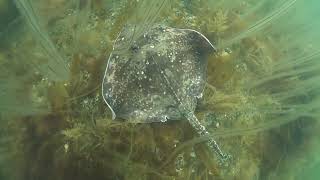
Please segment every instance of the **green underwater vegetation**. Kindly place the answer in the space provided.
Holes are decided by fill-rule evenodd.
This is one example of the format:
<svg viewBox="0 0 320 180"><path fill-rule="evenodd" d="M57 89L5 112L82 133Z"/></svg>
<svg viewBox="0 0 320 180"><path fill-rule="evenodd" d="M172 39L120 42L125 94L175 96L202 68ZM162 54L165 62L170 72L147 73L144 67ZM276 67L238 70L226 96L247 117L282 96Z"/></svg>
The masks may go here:
<svg viewBox="0 0 320 180"><path fill-rule="evenodd" d="M141 179L186 180L237 179L241 180L276 179L283 180L318 179L317 169L320 165L320 143L319 139L320 97L320 22L313 20L319 16L319 3L315 0L306 1L298 0L245 0L241 1L231 0L90 0L0 0L0 179L11 180L85 180L89 179L102 180L130 180ZM134 123L118 118L112 121L112 113L105 103L101 92L103 79L109 56L114 50L114 43L122 30L128 26L135 27L132 39L123 49L130 47L131 43L149 31L155 24L174 28L189 29L201 32L217 49L207 57L207 75L202 98L197 102L194 114L210 133L204 136L198 136L197 132L183 117L176 121L145 123ZM231 156L227 164L221 164L206 143L212 138L216 140L223 151Z"/></svg>

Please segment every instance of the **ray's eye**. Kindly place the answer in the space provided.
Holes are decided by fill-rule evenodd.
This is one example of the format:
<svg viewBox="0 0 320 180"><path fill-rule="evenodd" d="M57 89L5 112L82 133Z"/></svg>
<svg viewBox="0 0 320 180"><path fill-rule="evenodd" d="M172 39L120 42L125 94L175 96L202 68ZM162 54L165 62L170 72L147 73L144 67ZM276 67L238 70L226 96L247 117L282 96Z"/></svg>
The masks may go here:
<svg viewBox="0 0 320 180"><path fill-rule="evenodd" d="M135 45L130 46L132 47L130 48L133 53L137 53L139 50L139 46L138 46L134 44Z"/></svg>

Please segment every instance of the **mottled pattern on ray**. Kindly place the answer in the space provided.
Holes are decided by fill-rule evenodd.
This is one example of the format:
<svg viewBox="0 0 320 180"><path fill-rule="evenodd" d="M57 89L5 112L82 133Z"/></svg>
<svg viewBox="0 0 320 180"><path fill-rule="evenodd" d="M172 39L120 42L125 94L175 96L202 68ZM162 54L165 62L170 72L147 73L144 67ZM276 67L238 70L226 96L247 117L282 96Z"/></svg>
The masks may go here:
<svg viewBox="0 0 320 180"><path fill-rule="evenodd" d="M139 122L141 123L165 121L170 120L187 119L201 137L209 134L205 127L200 123L194 114L198 99L201 98L205 84L207 61L207 56L215 51L214 47L203 35L196 31L187 29L180 29L158 26L154 26L141 36L134 39L135 29L128 27L123 30L115 42L113 51L109 58L102 86L103 96L105 101L113 113L113 118L118 117L126 120L130 122ZM209 139L208 144L219 156L222 161L227 157L222 151L214 139Z"/></svg>
<svg viewBox="0 0 320 180"><path fill-rule="evenodd" d="M181 101L187 110L193 112L197 102L197 98L201 96L205 82L207 61L205 56L214 51L212 47L204 37L196 31L156 26L132 43L129 48L124 48L131 33L126 31L135 31L129 28L122 32L115 43L114 50L109 60L103 84L103 94L105 99L117 117L137 122L145 122L164 121L174 119L181 119L182 115L178 108Z"/></svg>

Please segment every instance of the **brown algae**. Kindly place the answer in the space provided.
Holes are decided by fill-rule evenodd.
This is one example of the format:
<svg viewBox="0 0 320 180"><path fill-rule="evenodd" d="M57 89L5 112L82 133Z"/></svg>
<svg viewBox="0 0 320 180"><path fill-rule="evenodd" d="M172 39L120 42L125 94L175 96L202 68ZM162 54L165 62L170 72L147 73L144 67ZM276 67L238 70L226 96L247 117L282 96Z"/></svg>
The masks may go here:
<svg viewBox="0 0 320 180"><path fill-rule="evenodd" d="M235 1L231 0L171 1L141 0L116 1L102 0L60 1L16 0L22 16L1 38L5 44L0 47L0 126L0 179L32 180L81 179L202 179L299 179L305 170L318 163L317 153L319 130L319 98L317 89L319 89L319 40L313 31L317 30L317 22L306 24L306 18L319 12L308 3L296 0ZM206 128L210 135L199 137L188 121L168 121L162 124L161 119L154 119L155 123L145 123L148 118L143 119L139 116L134 116L134 120L142 123L131 123L127 121L112 121L112 113L105 104L101 92L101 84L109 56L114 57L117 53L112 47L122 29L136 25L137 33L124 33L130 37L125 39L126 44L135 45L134 41L143 44L119 49L128 57L144 48L149 52L159 48L157 42L151 45L136 40L150 30L151 34L160 33L156 28L156 24L173 31L186 28L194 29L204 34L211 42L215 42L216 48L215 52L206 57L207 62L206 71L200 70L202 85L197 84L194 89L181 84L185 79L175 83L167 82L163 76L153 76L162 72L160 68L150 68L158 73L153 74L124 66L123 73L135 73L128 81L151 76L156 87L163 85L159 92L162 101L158 100L158 110L169 102L175 107L161 113L173 119L180 119L184 116L179 111L184 108L193 113ZM205 143L213 136L233 158L228 167L221 167L212 152ZM144 97L137 83L136 94L131 90L126 102L136 101ZM152 57L157 61L157 53L134 58L137 68L146 67L146 61L139 66L138 59L146 60ZM174 56L174 48L165 44L166 56ZM174 64L174 68L167 67L172 72L182 69L193 71ZM182 92L171 98L172 92L180 88ZM167 72L168 81L177 80ZM193 55L199 57L186 49L184 55ZM169 57L162 66L170 65ZM157 111L147 111L146 117ZM119 109L114 111L117 116L121 114ZM305 6L309 7L308 11L303 11ZM175 106L181 102L182 107ZM177 77L185 77L184 73ZM194 58L190 63L195 64ZM166 34L159 36L165 38Z"/></svg>

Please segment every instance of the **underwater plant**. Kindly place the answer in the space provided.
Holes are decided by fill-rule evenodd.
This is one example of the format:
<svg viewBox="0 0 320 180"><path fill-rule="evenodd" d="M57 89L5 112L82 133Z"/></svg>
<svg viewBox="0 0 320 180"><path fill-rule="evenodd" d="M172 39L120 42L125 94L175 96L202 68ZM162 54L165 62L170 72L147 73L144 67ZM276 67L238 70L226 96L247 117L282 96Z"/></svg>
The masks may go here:
<svg viewBox="0 0 320 180"><path fill-rule="evenodd" d="M317 0L265 0L261 1L209 0L192 1L188 0L125 0L121 1L103 0L14 0L19 14L7 26L0 29L0 179L42 180L49 179L242 179L317 179L316 169L319 165L319 109L320 105L319 22L312 19L319 16ZM206 145L216 141L223 150L232 156L227 166L220 166L215 153ZM9 13L2 10L8 1L2 0L0 4L0 13ZM189 119L189 121L170 121L172 119ZM219 145L212 148L219 154ZM206 131L197 132L202 125ZM117 120L112 120L114 112ZM110 106L111 111L106 104L104 98Z"/></svg>

